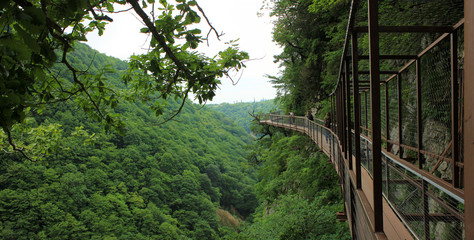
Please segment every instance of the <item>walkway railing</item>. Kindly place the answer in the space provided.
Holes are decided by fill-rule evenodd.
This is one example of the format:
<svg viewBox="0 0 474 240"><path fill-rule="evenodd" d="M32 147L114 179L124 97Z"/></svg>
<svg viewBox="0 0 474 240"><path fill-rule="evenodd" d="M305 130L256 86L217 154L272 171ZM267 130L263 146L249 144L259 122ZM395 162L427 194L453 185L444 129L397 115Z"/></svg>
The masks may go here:
<svg viewBox="0 0 474 240"><path fill-rule="evenodd" d="M353 239L474 239L474 103L473 99L474 83L474 16L473 0L451 1L452 7L463 10L445 22L440 22L436 19L423 19L421 27L419 22L406 22L406 26L389 25L401 23L390 12L378 13L379 0L352 0L344 47L342 53L337 87L330 96L331 108L330 115L331 129L326 128L319 122L311 122L304 118L273 114L262 116L262 123L299 131L309 135L331 159L338 172L346 203L346 213L350 222ZM420 46L416 53L397 51L391 47L390 43L397 44L397 38L391 35L420 40L413 45ZM387 52L398 52L392 55L381 54L381 49ZM357 12L364 7L367 12ZM433 25L425 25L431 20ZM381 46L381 37L385 45ZM395 6L398 1L391 1Z"/></svg>
<svg viewBox="0 0 474 240"><path fill-rule="evenodd" d="M464 231L464 199L443 186L414 170L410 164L387 151L383 150L382 154L383 178L382 176L384 216L385 226L384 231L387 238L392 239L418 239L425 231L425 222L437 223L431 226L438 226L433 235L437 235L436 239L462 239ZM370 197L374 194L372 187L373 183L371 157L372 144L369 138L361 137L362 167L361 173L362 185L359 191L355 185L356 174L345 156L339 137L330 129L323 126L321 120L311 121L303 117L292 117L288 115L265 114L260 117L260 123L276 126L301 132L309 136L333 162L338 173L345 201L346 209L350 221L353 234L358 239L377 239L376 234L371 223L374 219L369 215L373 210L373 202ZM425 221L428 217L430 221Z"/></svg>

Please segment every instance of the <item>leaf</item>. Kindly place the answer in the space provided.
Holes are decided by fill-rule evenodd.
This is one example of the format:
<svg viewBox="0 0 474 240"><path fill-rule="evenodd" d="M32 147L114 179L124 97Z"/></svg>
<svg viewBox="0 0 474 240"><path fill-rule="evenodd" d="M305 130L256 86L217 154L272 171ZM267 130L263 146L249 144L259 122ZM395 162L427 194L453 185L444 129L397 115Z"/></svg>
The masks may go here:
<svg viewBox="0 0 474 240"><path fill-rule="evenodd" d="M110 12L114 12L114 10L113 3L112 5L109 1L107 4L107 10Z"/></svg>
<svg viewBox="0 0 474 240"><path fill-rule="evenodd" d="M23 40L26 46L33 51L33 52L38 53L40 49L38 45L36 40L27 32L21 27L17 24L15 24L14 27L15 29Z"/></svg>
<svg viewBox="0 0 474 240"><path fill-rule="evenodd" d="M199 29L193 29L189 31L189 33L194 34L201 34L201 30Z"/></svg>

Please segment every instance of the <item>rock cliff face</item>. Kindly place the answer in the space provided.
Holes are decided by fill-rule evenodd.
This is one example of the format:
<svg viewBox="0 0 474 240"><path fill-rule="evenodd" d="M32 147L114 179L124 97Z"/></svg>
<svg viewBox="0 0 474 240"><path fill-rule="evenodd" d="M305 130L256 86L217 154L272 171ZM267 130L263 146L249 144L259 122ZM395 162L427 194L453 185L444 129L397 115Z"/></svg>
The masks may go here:
<svg viewBox="0 0 474 240"><path fill-rule="evenodd" d="M438 155L442 155L448 158L451 156L451 151L450 147L451 141L451 136L450 129L444 124L430 119L426 119L423 124L422 142L422 149L428 152ZM424 166L425 170L430 171L437 164L439 165L435 172L436 175L444 179L451 179L451 172L450 163L444 161L438 162L438 158L428 155L424 155ZM398 143L399 139L398 132L399 126L392 127L390 131L392 140ZM404 134L403 137L404 141L412 142L416 142L416 134L410 137ZM393 145L391 151L394 154L398 156L400 150L398 145ZM402 157L406 159L411 154L404 150ZM402 132L405 132L409 123L405 123L402 127Z"/></svg>
<svg viewBox="0 0 474 240"><path fill-rule="evenodd" d="M433 153L437 155L442 155L444 152L444 157L451 157L451 136L450 129L445 126L445 125L430 119L427 119L424 124L423 137L423 149L429 152ZM438 176L444 179L451 179L451 169L446 161L442 161L436 171L438 174ZM431 156L425 155L426 161L426 169L430 170L437 164L438 160L437 158Z"/></svg>

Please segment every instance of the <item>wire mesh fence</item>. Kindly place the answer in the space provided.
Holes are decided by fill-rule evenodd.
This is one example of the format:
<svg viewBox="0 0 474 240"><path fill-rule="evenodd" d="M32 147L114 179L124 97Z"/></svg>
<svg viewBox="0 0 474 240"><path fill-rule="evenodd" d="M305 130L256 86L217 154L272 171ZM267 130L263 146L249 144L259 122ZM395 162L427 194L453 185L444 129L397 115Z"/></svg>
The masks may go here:
<svg viewBox="0 0 474 240"><path fill-rule="evenodd" d="M421 72L421 95L422 117L422 130L423 134L422 149L443 157L451 157L452 138L451 133L451 106L452 102L451 93L451 54L450 39L446 38L441 41L433 48L426 52L420 59L422 67ZM435 172L436 175L444 179L452 179L450 163L430 155L424 155L426 162L423 166L426 170L430 170L436 165L438 166Z"/></svg>
<svg viewBox="0 0 474 240"><path fill-rule="evenodd" d="M380 102L382 103L380 106L381 125L381 134L383 138L387 138L387 135L385 130L387 125L386 110L387 112L385 101L386 103L386 86L385 88L386 83L380 86ZM382 145L387 144L383 140Z"/></svg>
<svg viewBox="0 0 474 240"><path fill-rule="evenodd" d="M416 64L414 61L411 65L401 72L400 76L401 86L401 117L402 119L401 124L402 132L401 139L401 144L415 148L419 147L418 146L418 139L417 132L418 134L417 121L417 82ZM402 147L402 157L407 160L414 164L418 164L417 153L410 148Z"/></svg>
<svg viewBox="0 0 474 240"><path fill-rule="evenodd" d="M463 201L446 191L441 187L420 176L399 164L396 160L386 155L382 157L384 170L383 173L383 190L384 196L389 202L391 206L398 214L406 226L417 239L463 239L464 230L463 219L464 206Z"/></svg>
<svg viewBox="0 0 474 240"><path fill-rule="evenodd" d="M399 134L400 127L399 124L399 120L398 101L399 103L398 94L398 78L394 78L388 82L388 100L387 98L388 103L389 119L388 117L389 125L389 134L388 139L394 141L389 149L392 154L398 155L400 150L399 145L393 143L399 142L400 137Z"/></svg>
<svg viewBox="0 0 474 240"><path fill-rule="evenodd" d="M387 152L382 153L382 190L383 196L415 239L463 239L464 230L463 215L464 207L463 200L447 190L399 162L395 157ZM319 123L310 121L302 117L294 117L278 115L269 115L261 118L267 119L275 125L300 131L309 135L333 160L337 167L340 182L343 187L343 196L350 206L349 210L351 215L353 230L357 239L372 239L372 233L367 224L360 199L354 196L347 163L338 138L334 133ZM372 145L371 140L363 136L360 141L362 166L366 169L371 177L373 173L371 154Z"/></svg>

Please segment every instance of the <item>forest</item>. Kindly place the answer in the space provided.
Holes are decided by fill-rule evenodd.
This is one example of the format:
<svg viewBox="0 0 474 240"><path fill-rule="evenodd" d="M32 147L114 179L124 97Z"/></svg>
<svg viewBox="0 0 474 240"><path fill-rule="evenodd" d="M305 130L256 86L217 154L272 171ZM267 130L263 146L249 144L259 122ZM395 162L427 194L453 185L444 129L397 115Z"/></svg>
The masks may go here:
<svg viewBox="0 0 474 240"><path fill-rule="evenodd" d="M251 133L251 124L253 119L251 115L256 115L259 113L267 113L279 110L274 100L263 100L258 102L248 102L234 103L232 104L228 103L214 104L209 104L206 106L223 114L223 115L228 117L234 120L238 125L243 126L245 130L249 133Z"/></svg>
<svg viewBox="0 0 474 240"><path fill-rule="evenodd" d="M257 178L255 171L246 165L245 148L253 140L244 129L219 113L203 109L194 104L187 104L176 120L160 125L162 117L158 117L144 104L122 102L114 109L123 116L126 129L123 134L104 129L84 113L77 111L72 103L64 102L41 113L33 112L26 121L31 129L40 126L55 128L55 135L43 136L50 146L46 155L35 161L26 160L20 155L1 153L0 200L0 238L5 239L216 239L233 230L238 221L234 218L245 219L254 211L257 201L253 187ZM78 65L89 63L94 56L97 69L102 64L117 62L114 66L120 71L120 61L98 53L85 45L76 45L77 52L70 54L71 61ZM217 210L233 212L235 218L228 214L232 224L220 224ZM180 103L170 101L167 105L171 108L177 107ZM31 144L40 144L39 139L31 139Z"/></svg>

